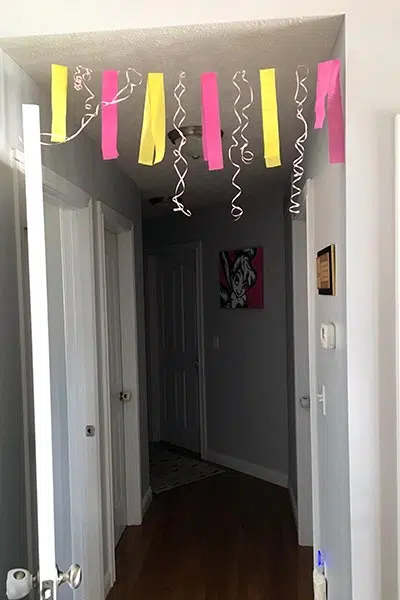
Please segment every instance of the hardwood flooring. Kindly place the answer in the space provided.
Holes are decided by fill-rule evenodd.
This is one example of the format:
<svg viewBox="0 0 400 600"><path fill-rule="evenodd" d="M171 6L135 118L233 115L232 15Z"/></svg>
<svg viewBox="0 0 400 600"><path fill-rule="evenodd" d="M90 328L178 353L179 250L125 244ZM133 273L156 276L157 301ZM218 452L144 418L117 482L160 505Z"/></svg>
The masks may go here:
<svg viewBox="0 0 400 600"><path fill-rule="evenodd" d="M117 582L109 596L109 600L312 600L312 554L310 549L299 548L287 490L235 473L229 472L156 495L141 527L127 529L117 549Z"/></svg>

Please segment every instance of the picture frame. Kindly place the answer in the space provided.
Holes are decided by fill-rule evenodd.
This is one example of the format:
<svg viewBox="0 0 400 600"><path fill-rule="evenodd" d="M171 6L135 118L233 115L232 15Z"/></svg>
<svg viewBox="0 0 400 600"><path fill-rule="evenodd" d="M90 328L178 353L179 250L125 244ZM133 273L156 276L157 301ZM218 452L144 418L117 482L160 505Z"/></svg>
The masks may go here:
<svg viewBox="0 0 400 600"><path fill-rule="evenodd" d="M317 254L316 266L317 280L318 295L323 295L336 296L336 252L335 245L332 244L320 250Z"/></svg>
<svg viewBox="0 0 400 600"><path fill-rule="evenodd" d="M220 307L224 309L264 309L264 269L263 248L259 246L257 247L247 247L235 250L228 250L220 251L219 256L219 273Z"/></svg>

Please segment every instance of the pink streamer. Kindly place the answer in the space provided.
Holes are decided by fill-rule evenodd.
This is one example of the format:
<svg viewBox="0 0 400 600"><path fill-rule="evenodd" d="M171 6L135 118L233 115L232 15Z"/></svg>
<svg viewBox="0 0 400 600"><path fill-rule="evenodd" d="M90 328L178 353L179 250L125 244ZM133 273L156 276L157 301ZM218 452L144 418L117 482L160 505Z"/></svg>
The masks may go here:
<svg viewBox="0 0 400 600"><path fill-rule="evenodd" d="M209 170L219 170L223 169L223 159L221 137L221 128L219 108L217 74L213 72L209 73L202 73L201 78L202 102L202 128L203 134L202 139L204 159L208 162Z"/></svg>
<svg viewBox="0 0 400 600"><path fill-rule="evenodd" d="M118 121L118 104L110 104L108 105L102 105L102 154L104 160L116 159L119 155L117 147ZM118 71L111 70L109 71L104 71L102 75L102 102L112 102L116 97L118 93Z"/></svg>
<svg viewBox="0 0 400 600"><path fill-rule="evenodd" d="M314 128L320 130L323 126L325 118L325 101L327 98L327 105L326 109L328 124L329 150L329 160L332 164L345 162L344 122L342 100L341 95L340 72L341 65L339 59L319 63L318 67L315 112L316 117Z"/></svg>

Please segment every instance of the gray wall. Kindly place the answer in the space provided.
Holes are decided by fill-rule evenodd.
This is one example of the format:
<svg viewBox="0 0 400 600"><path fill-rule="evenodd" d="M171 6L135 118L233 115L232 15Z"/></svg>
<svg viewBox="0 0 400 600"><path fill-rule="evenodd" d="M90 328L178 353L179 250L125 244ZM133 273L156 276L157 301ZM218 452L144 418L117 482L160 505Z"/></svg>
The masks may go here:
<svg viewBox="0 0 400 600"><path fill-rule="evenodd" d="M286 334L285 283L285 251L282 189L270 189L262 197L246 198L244 215L239 222L232 222L229 202L198 211L189 219L177 214L160 219L145 222L143 231L145 247L190 241L201 240L203 244L203 278L206 372L208 449L213 452L263 467L287 476L288 468ZM219 306L218 267L218 252L223 249L235 249L247 246L264 246L264 272L265 310L221 310ZM220 349L213 349L213 339L216 335L220 337Z"/></svg>
<svg viewBox="0 0 400 600"><path fill-rule="evenodd" d="M307 175L313 179L311 194L314 199L315 226L314 230L315 242L314 255L318 250L335 243L337 256L337 296L319 296L314 287L316 337L315 341L317 393L325 386L326 392L326 416L323 415L321 405L316 406L318 435L318 462L320 530L320 540L315 540L326 556L329 597L333 600L349 600L353 598L350 566L351 560L350 514L347 364L346 266L346 208L345 165L329 165L327 127L322 131L313 131L310 139ZM319 341L320 324L331 322L336 323L337 343L335 350L324 350ZM332 57L344 59L345 48L344 31L342 31Z"/></svg>

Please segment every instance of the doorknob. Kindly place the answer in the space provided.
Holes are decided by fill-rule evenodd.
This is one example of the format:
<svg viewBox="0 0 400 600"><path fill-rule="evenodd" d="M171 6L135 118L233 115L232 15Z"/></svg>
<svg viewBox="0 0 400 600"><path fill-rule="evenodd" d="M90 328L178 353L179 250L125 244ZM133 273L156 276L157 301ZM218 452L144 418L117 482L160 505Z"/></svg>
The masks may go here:
<svg viewBox="0 0 400 600"><path fill-rule="evenodd" d="M82 579L82 571L81 567L77 564L72 564L66 572L62 572L57 568L58 574L58 579L57 581L58 587L66 582L71 589L76 589L80 586Z"/></svg>
<svg viewBox="0 0 400 600"><path fill-rule="evenodd" d="M35 586L37 582L37 578L31 575L31 573L25 569L13 569L8 572L6 584L6 595L9 600L19 600L27 596ZM79 565L75 564L70 566L67 571L62 572L57 568L58 575L57 580L58 587L66 582L71 589L76 589L80 586L82 579L82 570ZM42 584L41 597L45 600L51 600L53 597L53 581L44 581Z"/></svg>

